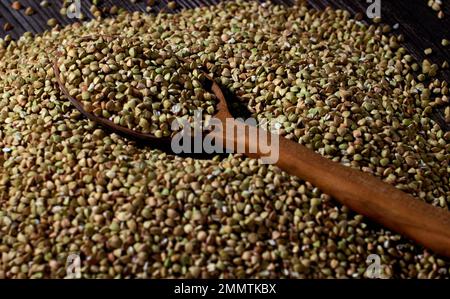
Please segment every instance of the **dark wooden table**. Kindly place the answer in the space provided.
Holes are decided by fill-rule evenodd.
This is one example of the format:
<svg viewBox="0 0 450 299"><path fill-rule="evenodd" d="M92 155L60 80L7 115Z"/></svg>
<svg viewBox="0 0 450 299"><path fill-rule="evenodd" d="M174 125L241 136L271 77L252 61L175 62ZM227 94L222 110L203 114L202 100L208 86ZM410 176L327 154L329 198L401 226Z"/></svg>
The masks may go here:
<svg viewBox="0 0 450 299"><path fill-rule="evenodd" d="M445 15L444 19L438 19L437 13L427 6L427 0L381 0L383 22L391 25L398 24L399 28L394 31L405 35L405 46L417 60L425 58L424 49L433 48L433 54L428 58L442 66L443 61L450 61L450 48L441 46L441 42L444 37L450 40L450 3L444 3L443 8ZM20 0L24 7L30 6L37 12L31 16L26 16L23 9L19 11L13 10L10 4L15 0L1 0L0 5L0 34L3 38L7 34L16 39L26 31L38 33L48 29L47 20L51 18L56 18L60 24L67 24L77 20L68 18L59 13L62 1L50 1L51 7L41 9L39 0ZM359 13L365 13L370 4L365 0L308 0L309 4L318 9L322 9L327 6L338 8L345 8L354 14ZM127 0L103 0L101 7L109 7L116 5L131 11L145 11L147 0L141 0L134 4ZM221 0L176 0L179 9L215 4ZM446 124L443 117L443 107L434 111L435 119L443 129L450 130L450 124ZM91 1L81 0L83 12L87 18L92 18L89 8ZM156 13L166 6L168 0L157 0L153 12ZM450 72L448 69L441 73L441 78L450 83ZM13 30L5 32L2 26L7 22L14 26ZM292 4L296 0L272 0L276 3Z"/></svg>

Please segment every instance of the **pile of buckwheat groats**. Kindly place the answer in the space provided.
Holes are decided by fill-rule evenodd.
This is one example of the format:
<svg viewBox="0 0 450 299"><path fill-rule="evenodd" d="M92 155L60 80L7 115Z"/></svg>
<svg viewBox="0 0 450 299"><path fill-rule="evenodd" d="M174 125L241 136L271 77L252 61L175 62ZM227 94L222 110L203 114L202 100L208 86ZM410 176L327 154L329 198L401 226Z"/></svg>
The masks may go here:
<svg viewBox="0 0 450 299"><path fill-rule="evenodd" d="M26 34L18 41L1 41L0 49L0 278L62 278L66 276L66 259L71 254L79 254L84 278L281 278L357 278L365 276L369 254L379 254L386 278L441 278L450 276L450 263L426 250L350 211L310 184L270 166L236 155L205 160L178 157L137 145L115 134L108 133L82 117L59 90L52 67L54 57L51 49L64 48L79 37L105 34L153 40L168 50L207 68L219 83L233 92L256 118L273 120L282 124L281 134L343 164L372 174L430 204L446 208L450 203L450 133L442 131L430 117L432 106L448 103L448 83L433 78L439 71L437 64L416 62L401 45L403 39L389 34L387 26L365 25L343 10L316 11L302 5L291 7L245 1L238 1L172 14L147 15L136 13L122 13L113 19L100 19L62 28L57 27L41 35Z"/></svg>
<svg viewBox="0 0 450 299"><path fill-rule="evenodd" d="M196 111L204 111L206 116L210 117L215 113L216 99L214 94L205 90L203 86L206 82L205 74L199 69L195 62L184 61L169 51L165 50L160 44L145 40L102 36L101 35L75 39L71 44L57 52L58 56L56 64L60 72L61 83L67 90L67 94L82 104L83 108L98 117L111 119L115 124L160 138L172 135L172 122L183 119L193 124Z"/></svg>

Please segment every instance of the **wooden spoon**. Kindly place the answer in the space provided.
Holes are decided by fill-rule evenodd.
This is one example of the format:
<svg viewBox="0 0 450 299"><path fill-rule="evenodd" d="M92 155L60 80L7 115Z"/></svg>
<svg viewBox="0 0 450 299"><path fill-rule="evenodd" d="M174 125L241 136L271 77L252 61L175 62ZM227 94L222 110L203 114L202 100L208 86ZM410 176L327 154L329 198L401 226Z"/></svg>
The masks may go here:
<svg viewBox="0 0 450 299"><path fill-rule="evenodd" d="M219 100L215 117L220 120L223 129L210 132L214 138L221 140L223 145L231 151L239 147L246 149L242 153L252 158L262 158L266 156L259 148L256 152L248 150L259 134L269 134L272 145L277 144L277 148L271 147L272 151L279 149L279 159L275 164L283 170L304 180L308 181L354 211L365 216L387 228L409 238L441 255L450 257L450 211L430 205L411 196L371 175L339 164L325 158L304 146L278 135L269 133L260 128L255 127L234 119L228 109L226 100L220 86L205 72L205 77L209 80L211 90ZM170 145L170 139L164 138L157 138L150 134L141 133L119 126L108 120L94 115L84 110L83 105L71 96L61 80L58 65L55 61L53 67L60 89L76 108L85 116L112 131L133 139L158 144L165 143ZM247 133L239 135L227 133L227 129L230 125Z"/></svg>

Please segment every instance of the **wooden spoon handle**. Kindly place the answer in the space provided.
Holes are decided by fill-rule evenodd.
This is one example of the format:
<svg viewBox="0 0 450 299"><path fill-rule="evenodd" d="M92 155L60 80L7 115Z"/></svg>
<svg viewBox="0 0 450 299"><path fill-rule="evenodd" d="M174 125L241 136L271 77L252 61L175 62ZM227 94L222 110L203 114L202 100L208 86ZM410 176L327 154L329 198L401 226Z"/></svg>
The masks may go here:
<svg viewBox="0 0 450 299"><path fill-rule="evenodd" d="M277 165L282 169L291 174L308 181L354 211L367 217L389 229L409 238L439 254L450 257L450 212L423 202L371 175L331 161L295 142L279 137L280 156Z"/></svg>
<svg viewBox="0 0 450 299"><path fill-rule="evenodd" d="M317 187L354 211L367 217L389 229L401 234L442 255L450 257L450 212L446 210L432 206L413 197L371 175L334 162L297 143L280 136L272 134L271 151L279 150L279 158L275 164L288 173L310 182ZM262 151L249 151L249 145L257 141L254 136L264 130L250 126L238 121L234 121L234 125L244 133L223 137L227 148L237 145L245 149L245 155L254 158L263 156Z"/></svg>

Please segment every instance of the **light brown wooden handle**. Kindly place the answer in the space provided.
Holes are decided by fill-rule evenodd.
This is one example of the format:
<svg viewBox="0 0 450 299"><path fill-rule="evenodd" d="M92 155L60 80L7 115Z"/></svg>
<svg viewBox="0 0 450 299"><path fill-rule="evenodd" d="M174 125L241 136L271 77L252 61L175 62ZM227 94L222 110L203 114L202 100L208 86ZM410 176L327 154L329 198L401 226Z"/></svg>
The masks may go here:
<svg viewBox="0 0 450 299"><path fill-rule="evenodd" d="M450 257L450 211L427 204L371 175L334 162L297 143L277 135L272 135L279 143L272 142L271 150L279 150L279 158L276 165L288 173L310 182L317 187L354 211L367 217L387 228L409 238L441 255ZM235 137L224 137L224 141L236 145L245 145L247 150L245 154L250 157L261 157L261 152L248 152L248 145L255 141L254 137L258 129L236 121L235 126L247 129L247 134L239 134Z"/></svg>
<svg viewBox="0 0 450 299"><path fill-rule="evenodd" d="M450 212L425 203L369 174L361 172L331 161L295 142L279 137L280 156L277 165L285 171L308 181L354 211L367 217L389 229L401 234L444 256L450 257Z"/></svg>

